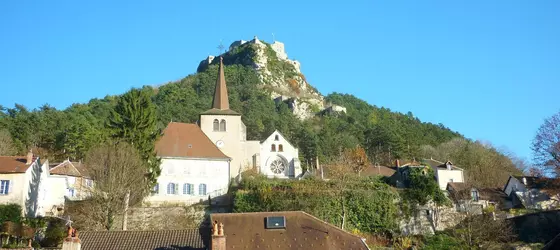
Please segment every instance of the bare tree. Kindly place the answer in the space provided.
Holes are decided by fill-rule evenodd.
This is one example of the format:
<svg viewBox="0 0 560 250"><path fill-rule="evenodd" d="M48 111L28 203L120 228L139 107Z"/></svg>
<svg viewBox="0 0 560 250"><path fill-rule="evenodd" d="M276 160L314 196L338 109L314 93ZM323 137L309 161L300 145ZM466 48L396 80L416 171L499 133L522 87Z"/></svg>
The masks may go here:
<svg viewBox="0 0 560 250"><path fill-rule="evenodd" d="M17 153L15 148L10 134L8 130L4 129L3 129L1 130L0 131L0 155L9 156Z"/></svg>
<svg viewBox="0 0 560 250"><path fill-rule="evenodd" d="M553 173L560 176L560 111L554 115L546 119L542 125L539 128L532 144L532 148L534 155L534 159L537 164L545 168L549 173Z"/></svg>
<svg viewBox="0 0 560 250"><path fill-rule="evenodd" d="M91 149L87 154L85 163L91 176L94 180L94 186L90 191L90 197L95 209L100 210L102 214L100 223L108 230L112 228L115 216L121 214L126 208L128 200L131 206L141 201L147 191L146 169L136 149L129 144L124 142L116 142L112 141L98 146Z"/></svg>

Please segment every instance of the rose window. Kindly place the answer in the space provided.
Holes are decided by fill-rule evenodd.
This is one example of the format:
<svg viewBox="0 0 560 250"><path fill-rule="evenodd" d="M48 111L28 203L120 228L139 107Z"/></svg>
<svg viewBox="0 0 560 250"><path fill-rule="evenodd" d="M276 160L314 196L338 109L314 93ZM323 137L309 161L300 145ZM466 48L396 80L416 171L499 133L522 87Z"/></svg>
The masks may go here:
<svg viewBox="0 0 560 250"><path fill-rule="evenodd" d="M284 173L285 169L286 169L286 165L285 165L284 161L280 160L281 159L277 159L273 161L270 166L271 170L274 174L280 174Z"/></svg>

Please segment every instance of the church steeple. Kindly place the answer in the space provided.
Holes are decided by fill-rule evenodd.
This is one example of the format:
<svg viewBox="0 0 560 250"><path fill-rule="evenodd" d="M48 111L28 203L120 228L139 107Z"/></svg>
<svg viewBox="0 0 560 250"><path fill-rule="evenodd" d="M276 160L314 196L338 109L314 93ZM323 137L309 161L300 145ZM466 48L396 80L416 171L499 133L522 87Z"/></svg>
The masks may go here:
<svg viewBox="0 0 560 250"><path fill-rule="evenodd" d="M223 66L223 59L220 55L220 59L218 76L215 88L215 93L214 93L212 109L225 110L229 110L229 103L226 83L225 78L225 76Z"/></svg>

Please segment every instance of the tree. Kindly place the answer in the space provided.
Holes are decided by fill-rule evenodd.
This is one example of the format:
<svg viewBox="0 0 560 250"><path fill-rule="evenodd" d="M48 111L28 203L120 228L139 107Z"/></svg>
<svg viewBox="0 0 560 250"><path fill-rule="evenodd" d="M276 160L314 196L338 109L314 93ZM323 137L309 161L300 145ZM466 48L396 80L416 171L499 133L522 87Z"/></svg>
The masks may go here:
<svg viewBox="0 0 560 250"><path fill-rule="evenodd" d="M10 134L8 130L4 129L0 130L0 155L8 156L12 155L16 153L16 150L13 144L13 142Z"/></svg>
<svg viewBox="0 0 560 250"><path fill-rule="evenodd" d="M532 148L534 155L534 161L545 169L549 173L553 173L560 176L560 111L549 118L545 119L544 123L540 126L534 139L532 144Z"/></svg>
<svg viewBox="0 0 560 250"><path fill-rule="evenodd" d="M365 150L359 145L354 148L346 150L343 156L344 162L344 163L349 165L355 173L357 173L359 177L361 173L369 164L369 163Z"/></svg>
<svg viewBox="0 0 560 250"><path fill-rule="evenodd" d="M143 162L136 149L126 142L110 141L92 148L87 154L85 163L94 181L94 188L90 190L92 217L99 215L96 220L108 230L112 228L115 216L123 211L125 204L125 197L129 196L129 200L131 206L141 201L144 196L147 192L145 164Z"/></svg>
<svg viewBox="0 0 560 250"><path fill-rule="evenodd" d="M147 90L132 89L121 97L117 105L113 111L110 119L108 125L112 132L113 138L123 139L135 147L144 161L148 172L148 185L154 186L161 172L160 165L160 160L157 156L155 150L155 143L161 132L157 129L156 122L156 111Z"/></svg>

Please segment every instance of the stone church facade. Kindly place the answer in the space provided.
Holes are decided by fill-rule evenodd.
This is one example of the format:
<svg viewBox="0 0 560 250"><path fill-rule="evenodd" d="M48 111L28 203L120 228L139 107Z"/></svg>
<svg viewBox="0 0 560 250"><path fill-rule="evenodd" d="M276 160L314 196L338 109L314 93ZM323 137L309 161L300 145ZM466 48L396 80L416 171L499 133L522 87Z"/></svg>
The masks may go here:
<svg viewBox="0 0 560 250"><path fill-rule="evenodd" d="M163 135L156 144L156 151L162 160L161 167L163 171L151 196L147 197L146 202L155 203L174 202L194 202L211 196L215 197L225 194L230 181L244 171L255 167L259 172L271 178L298 178L302 173L297 149L290 143L277 130L264 141L252 141L246 139L246 127L241 118L241 114L230 109L222 59L220 57L219 71L213 100L212 108L200 114L199 124L192 124L171 122L164 131Z"/></svg>

